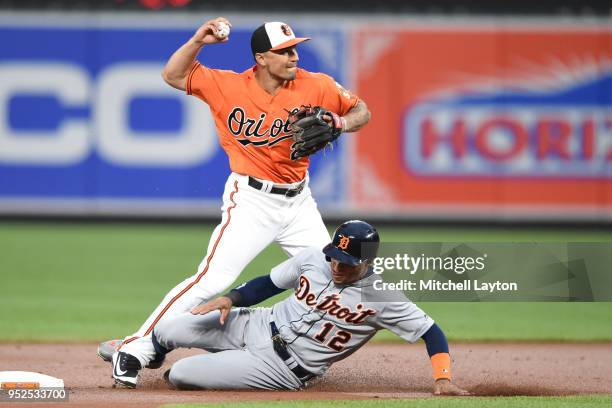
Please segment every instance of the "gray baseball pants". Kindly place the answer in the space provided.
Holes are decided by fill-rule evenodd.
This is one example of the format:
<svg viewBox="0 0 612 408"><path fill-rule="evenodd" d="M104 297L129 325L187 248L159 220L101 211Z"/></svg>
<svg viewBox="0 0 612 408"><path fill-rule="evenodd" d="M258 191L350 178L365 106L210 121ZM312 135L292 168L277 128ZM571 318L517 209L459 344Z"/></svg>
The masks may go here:
<svg viewBox="0 0 612 408"><path fill-rule="evenodd" d="M249 389L294 390L303 388L303 384L274 351L270 328L271 308L257 308L253 309L235 308L230 313L224 325L219 322L220 313L216 311L203 315L193 315L188 312L158 323L154 331L154 335L160 345L170 350L178 348L198 348L211 352L181 359L172 366L169 375L170 382L181 389Z"/></svg>

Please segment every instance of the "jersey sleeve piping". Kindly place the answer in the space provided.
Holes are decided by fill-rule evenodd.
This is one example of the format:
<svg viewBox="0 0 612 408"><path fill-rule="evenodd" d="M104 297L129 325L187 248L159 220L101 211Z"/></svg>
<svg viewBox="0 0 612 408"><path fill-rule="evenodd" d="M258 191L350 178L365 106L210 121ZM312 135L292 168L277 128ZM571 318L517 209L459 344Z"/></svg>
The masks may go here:
<svg viewBox="0 0 612 408"><path fill-rule="evenodd" d="M201 64L196 60L193 64L187 78L186 89L187 96L188 95L192 95L192 85L191 87L192 78L197 68L198 69L199 68Z"/></svg>

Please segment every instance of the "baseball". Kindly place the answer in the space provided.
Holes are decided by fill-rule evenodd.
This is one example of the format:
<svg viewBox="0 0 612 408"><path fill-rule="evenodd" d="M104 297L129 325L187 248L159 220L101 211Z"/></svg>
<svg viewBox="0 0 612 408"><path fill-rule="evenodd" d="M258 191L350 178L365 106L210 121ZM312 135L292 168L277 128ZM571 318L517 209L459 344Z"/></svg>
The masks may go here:
<svg viewBox="0 0 612 408"><path fill-rule="evenodd" d="M216 26L217 30L215 34L216 39L222 40L228 37L230 33L230 28L228 24L224 22L218 22Z"/></svg>

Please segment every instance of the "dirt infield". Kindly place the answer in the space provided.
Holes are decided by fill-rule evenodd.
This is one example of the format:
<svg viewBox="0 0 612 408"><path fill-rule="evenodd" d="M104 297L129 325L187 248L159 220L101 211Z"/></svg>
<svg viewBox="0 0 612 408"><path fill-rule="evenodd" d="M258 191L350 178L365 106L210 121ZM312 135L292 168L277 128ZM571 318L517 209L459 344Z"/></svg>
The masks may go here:
<svg viewBox="0 0 612 408"><path fill-rule="evenodd" d="M232 402L251 400L348 399L426 397L431 395L430 367L423 344L367 345L348 359L333 366L323 378L314 380L306 390L298 392L248 391L239 392L219 391L179 391L171 389L162 378L162 374L177 359L200 352L193 349L171 353L163 368L156 370L143 370L139 387L134 390L112 388L113 381L110 377L110 365L97 358L95 344L0 344L0 371L35 371L61 378L70 390L68 406L158 406L165 403ZM612 394L612 344L544 344L482 343L478 344L452 344L455 382L478 396L545 395L566 395L599 393Z"/></svg>

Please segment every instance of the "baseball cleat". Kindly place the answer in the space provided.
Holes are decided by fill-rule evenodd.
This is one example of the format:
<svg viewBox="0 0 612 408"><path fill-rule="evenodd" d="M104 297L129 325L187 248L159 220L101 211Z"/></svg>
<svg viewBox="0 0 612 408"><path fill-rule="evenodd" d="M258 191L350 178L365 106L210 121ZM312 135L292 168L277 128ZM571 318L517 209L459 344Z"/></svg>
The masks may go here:
<svg viewBox="0 0 612 408"><path fill-rule="evenodd" d="M98 356L103 360L107 362L112 362L113 355L121 345L124 340L116 339L114 340L110 340L100 343L98 347L97 352Z"/></svg>
<svg viewBox="0 0 612 408"><path fill-rule="evenodd" d="M112 356L113 366L113 373L112 375L117 385L121 385L130 388L135 388L137 383L139 370L142 368L138 359L132 355L122 352L117 352Z"/></svg>
<svg viewBox="0 0 612 408"><path fill-rule="evenodd" d="M112 363L112 355L116 352L123 342L123 340L117 339L115 340L111 340L100 343L98 347L97 354L103 361L107 362ZM156 369L161 368L165 360L165 355L157 355L154 359L149 362L145 367L151 369Z"/></svg>
<svg viewBox="0 0 612 408"><path fill-rule="evenodd" d="M161 368L165 360L165 355L161 355L157 354L155 358L148 363L145 367L149 369L156 369Z"/></svg>

